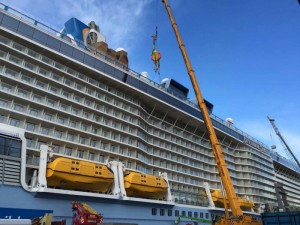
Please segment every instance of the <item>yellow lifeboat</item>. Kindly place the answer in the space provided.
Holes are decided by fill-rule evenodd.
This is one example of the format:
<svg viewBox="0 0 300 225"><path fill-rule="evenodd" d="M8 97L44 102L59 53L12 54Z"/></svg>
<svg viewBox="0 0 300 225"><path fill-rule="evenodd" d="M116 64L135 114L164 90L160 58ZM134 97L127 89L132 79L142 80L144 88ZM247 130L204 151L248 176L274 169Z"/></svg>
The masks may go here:
<svg viewBox="0 0 300 225"><path fill-rule="evenodd" d="M114 175L105 165L99 164L78 160L60 157L55 159L47 165L47 174L46 174L48 186L52 186L53 187L71 189L88 191L105 193L108 192L113 182Z"/></svg>
<svg viewBox="0 0 300 225"><path fill-rule="evenodd" d="M218 189L214 189L210 190L213 202L214 202L217 207L224 207L224 199L222 193L222 191ZM246 198L242 198L238 197L238 201L240 204L242 210L248 211L254 208L254 202L251 200ZM206 196L206 194L204 191L203 196ZM227 204L229 204L228 200L226 199Z"/></svg>
<svg viewBox="0 0 300 225"><path fill-rule="evenodd" d="M161 177L147 174L143 174L136 172L129 172L124 174L124 185L126 190L127 196L154 199L164 199L167 193L168 189L168 185L166 181L162 178Z"/></svg>

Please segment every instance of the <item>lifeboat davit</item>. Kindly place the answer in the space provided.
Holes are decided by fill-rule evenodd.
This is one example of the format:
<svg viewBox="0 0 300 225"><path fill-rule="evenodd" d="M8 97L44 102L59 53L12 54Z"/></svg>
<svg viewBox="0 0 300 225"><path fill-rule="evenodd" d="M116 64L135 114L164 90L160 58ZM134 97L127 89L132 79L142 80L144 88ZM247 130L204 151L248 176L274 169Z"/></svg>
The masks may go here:
<svg viewBox="0 0 300 225"><path fill-rule="evenodd" d="M60 157L55 159L47 165L47 174L46 174L48 186L59 188L63 188L77 190L105 193L108 192L113 182L114 175L106 166L102 164L98 164L84 161Z"/></svg>
<svg viewBox="0 0 300 225"><path fill-rule="evenodd" d="M153 199L164 199L167 193L168 189L168 185L166 181L161 177L147 174L143 174L136 172L128 172L124 174L124 184L127 195L128 196L133 197L137 197Z"/></svg>

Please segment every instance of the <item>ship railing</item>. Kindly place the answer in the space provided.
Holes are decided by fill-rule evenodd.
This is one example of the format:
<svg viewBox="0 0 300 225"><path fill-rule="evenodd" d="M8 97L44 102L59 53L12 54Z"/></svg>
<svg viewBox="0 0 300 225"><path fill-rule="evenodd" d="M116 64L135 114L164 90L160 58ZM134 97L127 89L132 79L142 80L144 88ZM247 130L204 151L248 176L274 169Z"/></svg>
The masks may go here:
<svg viewBox="0 0 300 225"><path fill-rule="evenodd" d="M14 15L17 16L20 21L24 21L28 23L28 22L40 28L44 31L48 33L48 34L57 38L61 38L66 41L79 47L90 53L91 50L94 51L97 56L102 59L123 69L127 71L131 74L140 78L144 80L149 84L162 90L180 99L195 108L199 109L198 105L188 99L175 95L171 90L167 89L162 85L150 79L131 69L110 57L93 48L88 50L83 41L77 39L73 39L59 31L49 26L42 22L38 21L27 15L0 2L0 9L1 9ZM255 142L263 146L268 153L275 153L273 150L269 149L269 147L253 137L225 121L215 115L211 114L211 118L233 130L237 132Z"/></svg>

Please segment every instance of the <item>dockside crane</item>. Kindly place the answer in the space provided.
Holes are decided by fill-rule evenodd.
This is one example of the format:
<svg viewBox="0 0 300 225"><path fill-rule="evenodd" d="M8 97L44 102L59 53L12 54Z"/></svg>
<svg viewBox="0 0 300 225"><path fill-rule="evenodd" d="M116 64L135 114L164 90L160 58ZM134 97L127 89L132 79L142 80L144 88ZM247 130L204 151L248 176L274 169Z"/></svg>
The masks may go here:
<svg viewBox="0 0 300 225"><path fill-rule="evenodd" d="M300 164L298 160L286 142L281 134L279 130L275 124L275 119L271 119L268 115L267 117L273 128L275 132L279 138L283 146L288 158L292 161L300 168Z"/></svg>
<svg viewBox="0 0 300 225"><path fill-rule="evenodd" d="M174 18L167 0L161 0L165 5L166 9L178 42L186 67L196 95L197 99L204 121L206 128L207 128L214 156L217 164L218 171L226 193L232 213L229 217L226 212L215 224L220 225L261 225L262 222L256 220L249 215L245 215L241 209L237 196L234 189L228 169L225 161L220 143L218 141L211 119L200 90L197 80L184 45L177 26L175 22Z"/></svg>

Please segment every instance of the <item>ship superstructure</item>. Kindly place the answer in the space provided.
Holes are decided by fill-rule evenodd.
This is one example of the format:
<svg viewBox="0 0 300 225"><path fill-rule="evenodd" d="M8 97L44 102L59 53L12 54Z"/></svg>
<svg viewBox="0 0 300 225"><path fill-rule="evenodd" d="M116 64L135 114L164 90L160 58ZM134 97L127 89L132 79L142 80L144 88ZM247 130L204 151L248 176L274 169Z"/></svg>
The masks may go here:
<svg viewBox="0 0 300 225"><path fill-rule="evenodd" d="M83 37L89 37L86 42L79 40L74 34L62 33L57 36L58 32L5 6L0 13L0 77L0 123L24 129L26 141L26 164L24 168L25 183L29 186L35 170L39 170L40 149L41 145L48 145L53 147L55 155L87 160L91 162L104 163L111 161L121 162L127 170L158 176L160 172L167 172L172 196L175 203L193 206L208 206L208 201L200 195L204 190L204 182L208 182L212 189L221 189L220 182L205 127L198 106L187 100L187 89L173 80L164 80L163 84L158 84L129 69L127 55L124 49L113 50L108 48L105 39L96 37L97 26L93 23L82 27ZM239 197L247 196L259 206L269 202L277 203L274 185L280 176L275 170L278 165L287 163L272 159L273 153L266 146L227 122L211 114L212 119L228 165L235 189ZM287 193L291 193L288 199L290 204L300 205L300 187L293 181L287 185ZM12 176L8 182L3 177L2 184L20 184L20 177ZM6 155L0 155L5 165ZM212 104L207 103L212 112ZM85 32L92 31L90 35Z"/></svg>

